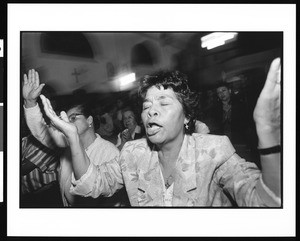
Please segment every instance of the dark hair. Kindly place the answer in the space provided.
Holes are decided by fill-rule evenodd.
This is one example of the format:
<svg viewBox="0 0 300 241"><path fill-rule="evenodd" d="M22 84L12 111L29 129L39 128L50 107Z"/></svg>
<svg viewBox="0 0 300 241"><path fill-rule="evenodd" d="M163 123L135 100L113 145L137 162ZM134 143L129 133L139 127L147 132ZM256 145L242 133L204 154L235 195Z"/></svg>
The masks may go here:
<svg viewBox="0 0 300 241"><path fill-rule="evenodd" d="M132 112L136 121L137 121L137 114L135 110L133 108L129 107L125 107L122 112L122 116L125 112L129 111Z"/></svg>
<svg viewBox="0 0 300 241"><path fill-rule="evenodd" d="M86 102L74 102L66 109L69 110L73 108L79 108L81 113L87 118L90 116L94 117L93 118L94 129L97 130L99 128L100 124L100 123L97 117L96 119L96 114L93 109L91 103L88 101L84 101Z"/></svg>
<svg viewBox="0 0 300 241"><path fill-rule="evenodd" d="M231 89L230 85L226 82L219 82L216 86L215 88L216 90L220 87L225 87L229 90L231 90Z"/></svg>
<svg viewBox="0 0 300 241"><path fill-rule="evenodd" d="M185 133L190 134L194 132L195 128L195 124L197 112L198 102L198 98L197 94L190 90L188 83L187 76L179 71L160 71L150 76L148 74L140 80L139 95L142 102L145 98L147 91L150 87L155 86L158 88L162 86L165 89L172 88L178 100L181 104L183 108L184 113L186 117L189 121L187 124L188 128L185 128Z"/></svg>

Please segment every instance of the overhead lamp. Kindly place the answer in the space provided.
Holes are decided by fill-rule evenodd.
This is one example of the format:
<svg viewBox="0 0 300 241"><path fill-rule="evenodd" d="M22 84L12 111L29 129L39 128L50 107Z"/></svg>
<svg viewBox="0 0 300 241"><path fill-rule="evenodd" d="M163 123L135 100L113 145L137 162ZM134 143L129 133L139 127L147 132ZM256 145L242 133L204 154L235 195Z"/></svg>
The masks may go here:
<svg viewBox="0 0 300 241"><path fill-rule="evenodd" d="M207 48L207 50L215 48L236 40L238 33L234 32L215 32L201 37L201 47L203 48Z"/></svg>
<svg viewBox="0 0 300 241"><path fill-rule="evenodd" d="M124 87L125 86L129 85L135 81L136 80L135 73L131 73L126 75L125 75L119 78L119 82L120 86Z"/></svg>

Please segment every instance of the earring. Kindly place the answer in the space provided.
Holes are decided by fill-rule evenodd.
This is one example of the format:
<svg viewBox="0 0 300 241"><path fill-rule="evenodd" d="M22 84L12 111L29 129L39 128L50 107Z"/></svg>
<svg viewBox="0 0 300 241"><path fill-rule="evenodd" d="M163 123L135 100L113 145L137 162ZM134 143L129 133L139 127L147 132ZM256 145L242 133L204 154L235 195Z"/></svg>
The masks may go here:
<svg viewBox="0 0 300 241"><path fill-rule="evenodd" d="M189 127L187 123L186 122L184 125L185 129L187 129L188 131Z"/></svg>

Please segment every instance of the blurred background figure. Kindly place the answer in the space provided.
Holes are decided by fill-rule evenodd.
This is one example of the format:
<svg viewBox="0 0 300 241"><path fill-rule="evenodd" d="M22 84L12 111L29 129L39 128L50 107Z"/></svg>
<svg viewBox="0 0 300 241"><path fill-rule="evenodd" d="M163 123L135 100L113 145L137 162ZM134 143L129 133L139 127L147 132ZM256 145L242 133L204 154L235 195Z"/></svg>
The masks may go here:
<svg viewBox="0 0 300 241"><path fill-rule="evenodd" d="M216 120L218 127L214 134L225 135L229 137L232 143L236 149L238 154L244 157L248 160L253 161L258 160L257 145L257 138L254 121L250 112L247 104L242 97L238 94L233 94L228 84L222 82L216 89L218 100L215 110L215 114Z"/></svg>
<svg viewBox="0 0 300 241"><path fill-rule="evenodd" d="M100 116L99 118L100 126L96 131L102 138L108 141L109 141L115 145L117 144L118 137L117 134L116 130L114 126L113 119L110 113L105 112L105 113Z"/></svg>
<svg viewBox="0 0 300 241"><path fill-rule="evenodd" d="M124 145L127 141L139 139L143 137L144 135L144 133L142 127L137 123L137 119L136 115L133 110L129 109L125 109L123 113L123 118L122 116L123 122L123 124L125 128L123 131L118 134L118 141L116 146L121 150Z"/></svg>
<svg viewBox="0 0 300 241"><path fill-rule="evenodd" d="M207 89L202 92L201 91L200 100L200 116L198 116L198 119L205 123L209 129L211 134L216 134L218 131L218 125L216 115L216 95L214 90L212 89Z"/></svg>
<svg viewBox="0 0 300 241"><path fill-rule="evenodd" d="M124 108L126 107L123 99L122 98L118 98L116 101L116 105L114 109L113 120L113 122L117 132L119 132L123 130L124 129L123 124L123 120L122 122Z"/></svg>

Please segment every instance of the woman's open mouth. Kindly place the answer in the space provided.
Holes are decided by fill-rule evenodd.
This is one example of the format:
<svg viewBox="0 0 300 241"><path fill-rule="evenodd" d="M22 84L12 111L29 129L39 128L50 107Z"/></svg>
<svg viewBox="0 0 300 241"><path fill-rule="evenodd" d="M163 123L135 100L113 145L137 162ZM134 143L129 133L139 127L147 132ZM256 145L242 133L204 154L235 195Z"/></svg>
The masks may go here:
<svg viewBox="0 0 300 241"><path fill-rule="evenodd" d="M156 123L152 122L153 123L148 123L147 126L146 130L148 135L148 136L152 136L156 134L160 131L161 127L161 126Z"/></svg>

